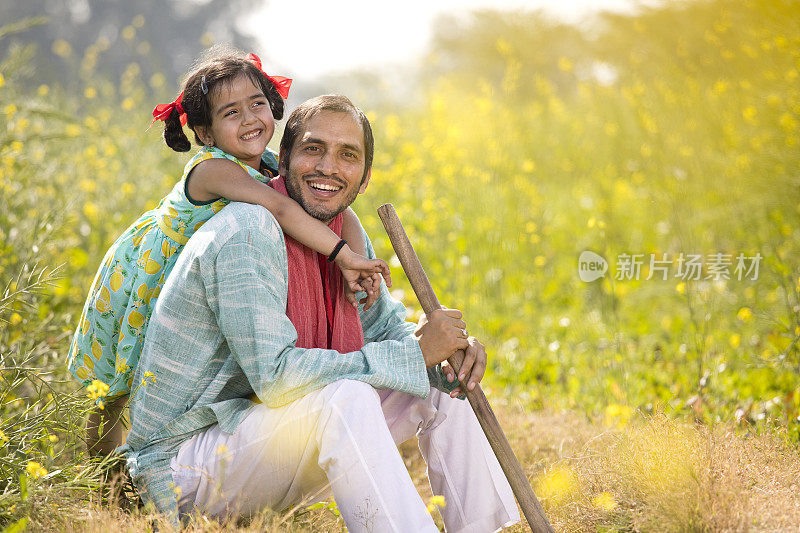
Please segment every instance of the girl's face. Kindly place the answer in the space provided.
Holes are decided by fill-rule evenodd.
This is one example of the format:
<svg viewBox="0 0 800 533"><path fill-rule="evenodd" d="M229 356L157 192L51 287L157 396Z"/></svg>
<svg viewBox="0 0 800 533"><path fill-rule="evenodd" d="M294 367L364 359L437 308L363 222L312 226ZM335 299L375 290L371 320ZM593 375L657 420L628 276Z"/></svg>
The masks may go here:
<svg viewBox="0 0 800 533"><path fill-rule="evenodd" d="M210 98L211 108L211 127L197 126L197 133L203 143L210 146L215 146L255 169L259 170L261 157L274 132L274 121L268 101L261 89L254 84L247 76L239 76L229 83L213 90Z"/></svg>

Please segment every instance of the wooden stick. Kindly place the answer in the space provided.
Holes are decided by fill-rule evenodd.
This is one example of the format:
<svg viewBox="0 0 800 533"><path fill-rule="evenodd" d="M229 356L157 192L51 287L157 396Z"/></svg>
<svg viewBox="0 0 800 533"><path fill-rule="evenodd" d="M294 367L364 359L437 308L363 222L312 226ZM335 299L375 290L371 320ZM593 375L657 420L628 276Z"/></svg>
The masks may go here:
<svg viewBox="0 0 800 533"><path fill-rule="evenodd" d="M514 454L479 384L471 391L467 389L465 382L461 386L466 395L507 479L529 525L534 533L553 533L553 529L546 517L543 509L535 495L526 476ZM384 204L378 208L378 213L389 236L396 254L425 313L429 314L441 307L435 294L392 204ZM465 356L464 350L460 350L447 359L457 375Z"/></svg>

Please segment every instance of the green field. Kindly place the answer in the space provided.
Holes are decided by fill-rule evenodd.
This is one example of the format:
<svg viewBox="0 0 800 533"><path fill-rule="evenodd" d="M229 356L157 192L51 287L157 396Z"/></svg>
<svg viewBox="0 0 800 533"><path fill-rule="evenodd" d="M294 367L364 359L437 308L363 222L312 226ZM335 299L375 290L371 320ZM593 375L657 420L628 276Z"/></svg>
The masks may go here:
<svg viewBox="0 0 800 533"><path fill-rule="evenodd" d="M375 210L381 203L393 202L443 305L463 310L470 332L485 342L491 369L483 384L488 395L532 412L568 412L589 424L630 432L655 415L745 435L777 434L794 451L800 434L800 30L800 4L792 0L673 2L632 15L605 15L591 28L560 25L537 15L474 14L451 31L441 30L413 82L413 95L369 104L368 112L377 140L371 188L354 205L380 256L393 264L394 293L406 302L416 319L421 310L397 263ZM80 52L57 40L49 50L14 46L0 62L0 358L0 527L28 517L36 525L38 513L96 500L100 467L84 457L81 429L90 401L65 369L66 352L91 281L107 247L143 211L154 206L179 177L187 157L170 151L148 123L154 103L170 100L178 85L160 74L145 76L136 61L127 65L119 78L94 69L109 43L99 42ZM605 277L588 283L579 277L578 258L587 249L608 260ZM70 65L76 76L68 84L41 83L39 67L48 61ZM602 517L580 527L631 530L659 530L625 518L603 522ZM544 458L528 470L533 477L554 467ZM626 256L642 260L639 273L622 269ZM25 31L24 25L0 28L0 40ZM701 263L694 272L680 258Z"/></svg>

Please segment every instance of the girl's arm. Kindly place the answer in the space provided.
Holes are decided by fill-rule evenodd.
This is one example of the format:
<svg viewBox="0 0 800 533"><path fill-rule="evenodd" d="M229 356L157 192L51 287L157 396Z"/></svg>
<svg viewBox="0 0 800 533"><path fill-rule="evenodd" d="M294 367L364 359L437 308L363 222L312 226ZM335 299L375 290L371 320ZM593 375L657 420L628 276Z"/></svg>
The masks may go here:
<svg viewBox="0 0 800 533"><path fill-rule="evenodd" d="M236 163L223 159L209 159L198 164L192 171L188 179L188 193L194 201L205 201L222 197L232 201L239 201L263 206L269 210L286 233L303 244L324 255L329 255L338 243L340 239L327 225L312 217L295 201L253 178ZM360 280L368 278L373 274L382 273L388 280L389 272L388 266L384 261L377 259L371 260L355 253L348 244L344 246L336 256L335 261L342 271L351 291L347 296L350 301L355 304L354 291L370 289L361 285ZM362 241L360 234L354 245Z"/></svg>
<svg viewBox="0 0 800 533"><path fill-rule="evenodd" d="M343 213L342 238L346 240L350 246L352 251L362 256L366 256L366 251L363 236L363 231L361 223L354 211L349 206ZM368 310L377 299L379 295L381 278L380 274L374 273L369 276L360 279L359 282L368 295L358 303L364 303L364 309ZM387 277L387 285L391 287L391 279Z"/></svg>

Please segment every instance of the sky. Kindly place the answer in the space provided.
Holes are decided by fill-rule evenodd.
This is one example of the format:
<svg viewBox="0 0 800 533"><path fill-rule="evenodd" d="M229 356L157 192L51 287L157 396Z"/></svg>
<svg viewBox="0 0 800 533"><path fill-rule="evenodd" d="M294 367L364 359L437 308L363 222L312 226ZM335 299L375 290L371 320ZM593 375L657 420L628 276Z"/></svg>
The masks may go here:
<svg viewBox="0 0 800 533"><path fill-rule="evenodd" d="M357 68L412 62L423 53L430 38L433 23L437 15L445 13L467 13L473 9L490 8L515 11L542 9L555 18L575 23L600 10L631 12L638 3L633 0L407 0L401 3L376 0L267 0L264 6L241 22L244 29L258 35L263 57L287 75L305 78L311 78Z"/></svg>

